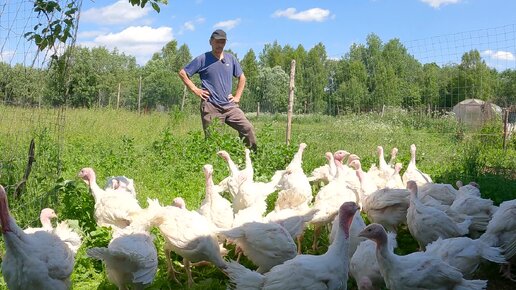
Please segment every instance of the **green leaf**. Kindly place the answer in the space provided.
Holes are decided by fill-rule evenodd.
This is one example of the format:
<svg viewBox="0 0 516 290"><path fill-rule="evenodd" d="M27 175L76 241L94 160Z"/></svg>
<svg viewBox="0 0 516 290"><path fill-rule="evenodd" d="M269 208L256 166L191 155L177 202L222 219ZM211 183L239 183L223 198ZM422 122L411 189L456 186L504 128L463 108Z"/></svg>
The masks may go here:
<svg viewBox="0 0 516 290"><path fill-rule="evenodd" d="M151 3L151 4L154 10L158 13L160 13L160 8L158 4L154 2Z"/></svg>

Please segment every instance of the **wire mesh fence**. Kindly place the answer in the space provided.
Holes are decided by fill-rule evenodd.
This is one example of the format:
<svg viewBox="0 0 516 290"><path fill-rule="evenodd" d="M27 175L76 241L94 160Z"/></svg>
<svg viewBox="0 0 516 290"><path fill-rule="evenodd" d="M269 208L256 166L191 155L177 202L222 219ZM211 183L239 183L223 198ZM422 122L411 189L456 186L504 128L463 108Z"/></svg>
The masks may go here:
<svg viewBox="0 0 516 290"><path fill-rule="evenodd" d="M321 134L321 144L335 142L326 130L341 130L330 126L319 132L307 124L322 122L339 123L339 117L346 115L384 120L422 129L413 135L414 140L424 139L424 135L443 136L456 136L471 128L470 135L496 137L502 144L503 137L514 138L514 109L507 111L507 134L479 130L492 119L501 130L504 126L503 110L515 104L516 94L513 88L516 68L516 24L414 40L390 40L385 43L371 36L366 44L356 44L340 59L325 58L322 71L315 70L316 63L299 60L296 69L296 86L294 102L295 124L292 131L295 140L301 140L304 136ZM87 69L80 65L81 55L103 56L105 51L80 48L75 51L73 40L54 48L62 52L72 49L70 61L65 63L63 81L56 83L51 58L48 52L41 52L24 35L43 20L33 11L34 1L17 1L1 0L0 5L0 135L2 139L0 143L0 184L6 185L9 194L19 194L19 199L13 203L14 213L21 219L30 223L35 222L40 209L58 200L51 196L54 183L61 176L63 147L66 141L64 131L69 125L66 120L67 106L113 109L143 113L164 112L169 115L198 113L198 100L186 91L174 71L168 71L164 80L155 78L161 74L150 67L138 67L129 59L122 57L116 59L127 71L108 70L108 66L98 63ZM262 76L250 79L240 105L251 119L261 124L286 121L290 58L286 67L267 70L262 66ZM387 130L376 135L359 132L348 133L345 137L359 139L372 146L394 143L392 135L398 133ZM84 73L93 84L82 88L77 85L80 73ZM30 143L35 142L34 160L31 164ZM284 136L281 126L276 128L275 136ZM70 1L58 1L63 7ZM461 104L466 99L474 101ZM506 175L514 174L508 169Z"/></svg>

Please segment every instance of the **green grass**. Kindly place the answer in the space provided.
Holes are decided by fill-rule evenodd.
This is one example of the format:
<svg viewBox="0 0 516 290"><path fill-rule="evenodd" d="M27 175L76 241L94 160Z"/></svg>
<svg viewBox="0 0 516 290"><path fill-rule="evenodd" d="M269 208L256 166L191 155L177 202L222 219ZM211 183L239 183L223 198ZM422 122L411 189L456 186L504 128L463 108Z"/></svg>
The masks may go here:
<svg viewBox="0 0 516 290"><path fill-rule="evenodd" d="M226 127L218 128L209 140L204 140L199 116L183 114L177 111L139 116L129 111L68 109L62 115L53 110L39 111L0 106L0 149L3 154L0 158L0 182L11 193L24 172L29 141L34 137L36 142L36 160L22 198L10 200L12 212L21 226L36 225L40 209L47 206L54 207L62 219L77 219L86 236L84 246L78 254L73 277L74 289L116 289L106 279L101 263L85 258L85 248L106 245L109 240L109 232L96 228L92 215L93 201L85 184L76 177L81 167L94 167L101 186L107 177L114 175L124 175L134 179L140 203L146 207L146 197L158 198L162 204L169 204L174 197L183 196L190 209L197 209L204 195L203 165L210 162L214 167L214 178L216 183L229 174L223 159L216 156L217 151L223 149L229 152L237 164L243 164L243 146L232 129ZM497 126L488 126L479 132L466 132L454 120L447 118L434 119L397 111L388 113L382 117L376 114L350 115L336 118L325 116L294 116L290 146L285 145L286 115L249 117L256 129L259 142L259 153L252 155L257 181L264 181L271 177L273 172L286 167L301 141L308 144L303 159L303 167L308 175L315 167L325 164L324 152L344 149L360 156L365 170L376 161L376 145L383 145L387 154L393 146L399 148L398 161L407 166L409 159L409 146L414 142L417 146L417 165L419 169L430 174L435 182L452 183L459 179L465 182L474 181L479 183L484 197L493 199L497 203L516 197L516 142L512 141L507 151L501 150L501 138ZM225 289L227 280L221 272L213 267L194 268L195 289ZM151 289L183 289L167 279L160 235L156 232L156 242L159 254L159 271ZM402 230L399 237L399 251L404 254L414 250L415 243L406 230ZM496 266L484 268L484 279L495 280L501 279L495 270ZM310 253L311 230L308 230L303 246L305 253ZM327 241L323 239L319 253L326 251ZM356 289L350 278L349 289ZM179 277L185 282L186 274ZM253 266L245 259L246 266Z"/></svg>

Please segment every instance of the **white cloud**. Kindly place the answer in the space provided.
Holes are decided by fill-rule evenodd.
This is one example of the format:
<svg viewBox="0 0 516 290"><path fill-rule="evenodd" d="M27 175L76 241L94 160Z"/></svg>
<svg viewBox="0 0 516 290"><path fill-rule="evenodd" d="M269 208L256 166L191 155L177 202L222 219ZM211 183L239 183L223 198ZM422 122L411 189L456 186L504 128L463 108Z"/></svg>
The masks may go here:
<svg viewBox="0 0 516 290"><path fill-rule="evenodd" d="M202 24L205 22L205 18L201 17L197 17L196 19L185 22L182 26L178 34L182 34L186 31L195 31L197 25Z"/></svg>
<svg viewBox="0 0 516 290"><path fill-rule="evenodd" d="M241 19L239 18L236 19L223 21L217 23L212 27L215 28L220 28L228 30L230 30L237 26L239 23L240 25Z"/></svg>
<svg viewBox="0 0 516 290"><path fill-rule="evenodd" d="M513 53L505 51L500 51L486 50L481 53L482 56L491 58L492 59L506 61L515 61L516 59L515 55Z"/></svg>
<svg viewBox="0 0 516 290"><path fill-rule="evenodd" d="M186 30L194 31L195 29L195 25L192 21L188 21L183 24L183 28Z"/></svg>
<svg viewBox="0 0 516 290"><path fill-rule="evenodd" d="M93 38L103 34L105 34L105 32L103 31L86 31L82 32L78 32L77 38L80 39L89 38Z"/></svg>
<svg viewBox="0 0 516 290"><path fill-rule="evenodd" d="M81 21L94 23L99 24L113 24L128 23L141 18L145 17L151 10L150 5L143 8L139 6L133 6L126 0L120 0L115 3L111 5L100 8L91 8L81 13Z"/></svg>
<svg viewBox="0 0 516 290"><path fill-rule="evenodd" d="M147 26L131 26L117 33L110 33L99 35L92 41L79 43L84 46L91 47L102 46L111 49L117 48L119 51L129 55L135 56L139 64L144 64L156 52L160 51L165 44L174 39L171 27L164 27L154 28Z"/></svg>
<svg viewBox="0 0 516 290"><path fill-rule="evenodd" d="M7 63L9 62L6 60L11 60L15 54L15 51L13 50L7 50L5 51L1 51L0 54L0 61L3 61Z"/></svg>
<svg viewBox="0 0 516 290"><path fill-rule="evenodd" d="M314 21L318 22L322 22L330 18L330 10L318 8L314 8L303 11L297 12L297 8L288 8L284 10L278 10L273 13L272 17L284 17L289 19L307 22L311 22Z"/></svg>
<svg viewBox="0 0 516 290"><path fill-rule="evenodd" d="M462 1L463 0L420 0L420 1L425 3L436 9L440 8L440 6L444 6L450 4L456 4Z"/></svg>

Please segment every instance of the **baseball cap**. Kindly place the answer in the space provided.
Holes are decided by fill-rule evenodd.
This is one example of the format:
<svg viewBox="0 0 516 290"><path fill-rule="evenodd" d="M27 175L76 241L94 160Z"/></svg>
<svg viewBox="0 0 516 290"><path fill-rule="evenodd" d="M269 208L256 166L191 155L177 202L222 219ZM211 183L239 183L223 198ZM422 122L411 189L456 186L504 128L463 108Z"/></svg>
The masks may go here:
<svg viewBox="0 0 516 290"><path fill-rule="evenodd" d="M221 30L222 29L218 29L216 30L211 34L211 38L216 39L222 39L226 40L227 39L225 31Z"/></svg>

